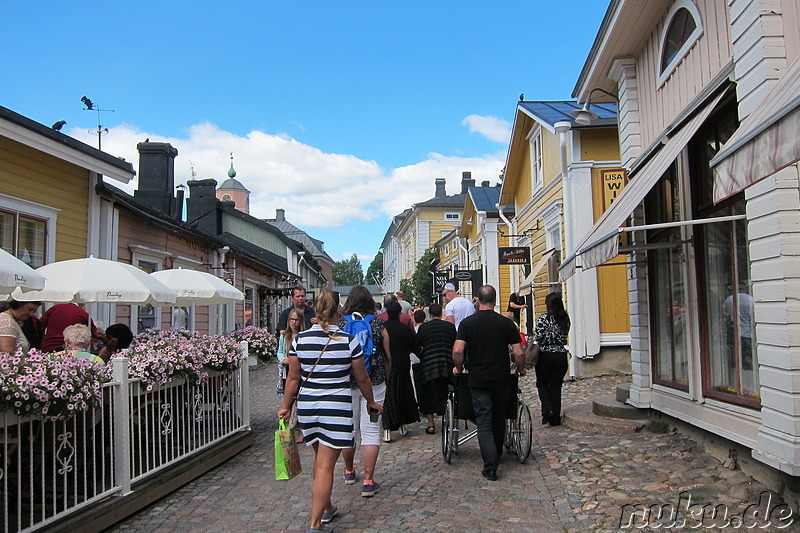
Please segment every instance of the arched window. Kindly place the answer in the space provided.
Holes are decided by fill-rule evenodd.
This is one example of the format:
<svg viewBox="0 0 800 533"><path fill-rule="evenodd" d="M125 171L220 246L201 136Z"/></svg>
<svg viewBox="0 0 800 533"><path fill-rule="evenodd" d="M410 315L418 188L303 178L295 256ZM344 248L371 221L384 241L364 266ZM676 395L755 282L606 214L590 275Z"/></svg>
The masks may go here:
<svg viewBox="0 0 800 533"><path fill-rule="evenodd" d="M686 55L702 33L702 26L698 9L691 0L678 0L672 7L666 19L665 30L662 37L659 70L659 85L663 83Z"/></svg>
<svg viewBox="0 0 800 533"><path fill-rule="evenodd" d="M231 195L227 194L224 194L222 197L222 201L232 201L232 199Z"/></svg>

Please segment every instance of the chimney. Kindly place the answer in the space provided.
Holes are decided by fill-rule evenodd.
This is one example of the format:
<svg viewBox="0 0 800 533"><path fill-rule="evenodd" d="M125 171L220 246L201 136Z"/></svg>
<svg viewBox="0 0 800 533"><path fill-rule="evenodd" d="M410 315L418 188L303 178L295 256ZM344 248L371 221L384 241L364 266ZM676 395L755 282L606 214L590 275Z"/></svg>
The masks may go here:
<svg viewBox="0 0 800 533"><path fill-rule="evenodd" d="M187 184L189 188L190 195L187 201L187 223L196 225L198 229L212 235L218 235L217 216L217 199L215 193L217 184L216 180L210 178L199 180L189 180Z"/></svg>
<svg viewBox="0 0 800 533"><path fill-rule="evenodd" d="M469 188L475 186L475 180L471 178L471 171L463 171L462 174L462 180L461 184L462 184L461 194L467 194Z"/></svg>
<svg viewBox="0 0 800 533"><path fill-rule="evenodd" d="M281 222L285 221L285 211L283 208L279 208L277 209L276 210L276 222Z"/></svg>
<svg viewBox="0 0 800 533"><path fill-rule="evenodd" d="M435 193L435 198L441 198L446 197L446 191L445 187L446 183L446 178L435 178L435 185L436 186Z"/></svg>
<svg viewBox="0 0 800 533"><path fill-rule="evenodd" d="M481 187L487 188L485 187L490 187L490 181L488 180L481 182Z"/></svg>
<svg viewBox="0 0 800 533"><path fill-rule="evenodd" d="M140 155L138 188L134 192L134 198L148 205L169 216L176 216L174 189L174 160L179 151L168 143L146 142L136 144Z"/></svg>

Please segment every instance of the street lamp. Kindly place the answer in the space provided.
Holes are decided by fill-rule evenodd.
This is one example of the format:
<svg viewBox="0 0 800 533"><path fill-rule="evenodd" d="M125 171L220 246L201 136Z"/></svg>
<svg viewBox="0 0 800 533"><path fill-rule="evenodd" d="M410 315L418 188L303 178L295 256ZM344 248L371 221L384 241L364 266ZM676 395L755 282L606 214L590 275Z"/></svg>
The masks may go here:
<svg viewBox="0 0 800 533"><path fill-rule="evenodd" d="M599 91L613 98L618 102L619 100L617 96L600 88L593 88L590 92L588 97L582 109L578 110L579 109L572 110L571 113L575 118L576 123L584 126L588 125L594 120L598 119L600 117L591 111L590 110L592 94Z"/></svg>

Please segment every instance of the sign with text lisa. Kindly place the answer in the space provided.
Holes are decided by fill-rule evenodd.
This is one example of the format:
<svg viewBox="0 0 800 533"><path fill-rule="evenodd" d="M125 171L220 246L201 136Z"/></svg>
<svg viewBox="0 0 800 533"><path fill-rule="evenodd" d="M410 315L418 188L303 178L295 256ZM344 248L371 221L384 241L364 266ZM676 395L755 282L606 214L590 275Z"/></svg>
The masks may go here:
<svg viewBox="0 0 800 533"><path fill-rule="evenodd" d="M606 169L600 171L602 187L603 212L607 210L622 191L627 182L627 174L625 169L616 168L618 169Z"/></svg>
<svg viewBox="0 0 800 533"><path fill-rule="evenodd" d="M530 252L529 247L519 246L517 247L499 247L499 265L531 265Z"/></svg>

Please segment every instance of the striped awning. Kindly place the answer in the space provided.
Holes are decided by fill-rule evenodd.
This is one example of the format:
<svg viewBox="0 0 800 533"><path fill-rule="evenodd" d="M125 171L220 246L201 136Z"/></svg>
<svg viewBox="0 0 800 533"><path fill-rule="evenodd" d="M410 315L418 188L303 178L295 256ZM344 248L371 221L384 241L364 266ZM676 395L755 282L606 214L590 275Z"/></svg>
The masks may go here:
<svg viewBox="0 0 800 533"><path fill-rule="evenodd" d="M618 255L619 235L621 227L653 187L669 168L725 94L724 90L711 100L665 143L661 149L646 163L630 175L628 184L595 224L576 249L575 253L566 260L559 269L559 278L563 281L572 276L577 268L590 269L606 262Z"/></svg>
<svg viewBox="0 0 800 533"><path fill-rule="evenodd" d="M542 269L547 263L551 256L555 253L556 249L552 249L547 252L545 252L536 264L529 275L523 280L523 283L520 288L520 295L525 296L531 293L533 284L536 277Z"/></svg>
<svg viewBox="0 0 800 533"><path fill-rule="evenodd" d="M745 119L737 130L711 162L714 173L714 202L718 203L782 169L800 160L800 59L798 59L768 93L766 97Z"/></svg>

